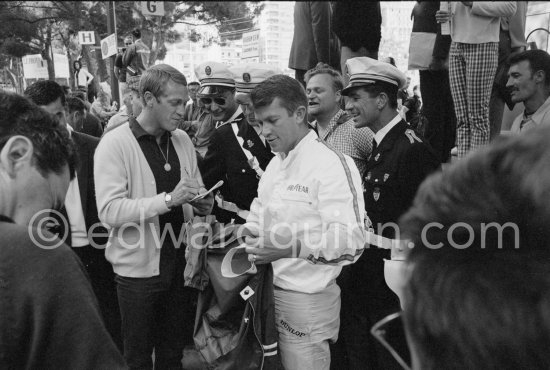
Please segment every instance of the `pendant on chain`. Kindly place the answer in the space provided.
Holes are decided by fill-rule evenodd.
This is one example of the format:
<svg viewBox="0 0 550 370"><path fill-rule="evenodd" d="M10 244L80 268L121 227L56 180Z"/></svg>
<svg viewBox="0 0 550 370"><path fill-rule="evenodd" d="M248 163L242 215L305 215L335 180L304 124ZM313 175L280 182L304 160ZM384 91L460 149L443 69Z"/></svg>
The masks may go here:
<svg viewBox="0 0 550 370"><path fill-rule="evenodd" d="M171 165L169 163L165 163L164 167L165 171L169 172L170 170L171 172Z"/></svg>

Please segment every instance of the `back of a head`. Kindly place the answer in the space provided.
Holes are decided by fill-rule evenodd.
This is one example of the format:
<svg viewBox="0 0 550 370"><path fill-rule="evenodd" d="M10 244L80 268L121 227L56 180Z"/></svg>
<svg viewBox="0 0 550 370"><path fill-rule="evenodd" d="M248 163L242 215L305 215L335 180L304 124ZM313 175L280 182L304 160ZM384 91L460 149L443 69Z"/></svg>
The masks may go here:
<svg viewBox="0 0 550 370"><path fill-rule="evenodd" d="M137 28L133 30L132 33L133 36L136 40L141 38L141 33L140 29L137 29Z"/></svg>
<svg viewBox="0 0 550 370"><path fill-rule="evenodd" d="M73 97L78 98L84 101L86 101L86 93L82 91L75 91L70 94L69 97Z"/></svg>
<svg viewBox="0 0 550 370"><path fill-rule="evenodd" d="M520 369L550 369L550 274L550 251L548 247L550 214L550 148L547 144L550 139L550 127L530 131L521 136L502 138L491 145L476 152L444 171L430 176L421 186L411 208L399 221L403 237L412 240L415 246L410 252L408 260L412 270L405 292L404 307L406 326L422 369Z"/></svg>
<svg viewBox="0 0 550 370"><path fill-rule="evenodd" d="M77 159L75 148L69 136L67 129L59 124L55 116L48 113L23 96L0 91L0 149L2 149L11 136L20 135L29 138L34 147L34 158L37 169L44 176L51 173L60 174L65 165L69 166L71 178L74 178Z"/></svg>
<svg viewBox="0 0 550 370"><path fill-rule="evenodd" d="M36 104L40 106L44 106L54 102L61 97L61 102L64 106L65 102L65 92L62 86L57 83L57 82L49 80L42 80L37 82L27 87L23 94L30 99Z"/></svg>
<svg viewBox="0 0 550 370"><path fill-rule="evenodd" d="M166 64L157 64L144 71L139 83L139 93L143 100L145 91L151 92L156 98L160 97L166 84L170 81L187 87L187 81L184 75L174 67ZM144 105L145 101L143 101Z"/></svg>
<svg viewBox="0 0 550 370"><path fill-rule="evenodd" d="M68 97L66 100L66 108L69 114L71 114L74 112L82 112L87 110L87 108L83 100L77 97Z"/></svg>
<svg viewBox="0 0 550 370"><path fill-rule="evenodd" d="M307 99L305 91L302 85L296 80L286 75L278 74L270 77L255 87L251 93L251 99L255 109L261 108L271 105L276 98L280 98L281 106L285 108L290 115L294 113L298 107L302 106L307 108Z"/></svg>
<svg viewBox="0 0 550 370"><path fill-rule="evenodd" d="M468 250L462 250L418 254L412 261L413 271L407 285L403 304L405 325L411 342L411 349L417 357L417 368L426 370L453 369L459 370L466 369L480 370L550 369L550 363L550 286L550 259L547 253L534 253L530 254L512 251L495 251L483 252Z"/></svg>

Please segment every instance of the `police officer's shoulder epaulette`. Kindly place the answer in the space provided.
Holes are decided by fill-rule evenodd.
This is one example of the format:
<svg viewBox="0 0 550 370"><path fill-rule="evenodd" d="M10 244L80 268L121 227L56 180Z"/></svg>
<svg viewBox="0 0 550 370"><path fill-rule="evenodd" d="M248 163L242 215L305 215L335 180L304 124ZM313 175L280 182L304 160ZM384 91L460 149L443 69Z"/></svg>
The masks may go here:
<svg viewBox="0 0 550 370"><path fill-rule="evenodd" d="M422 143L422 141L416 134L413 129L407 129L406 131L405 129L405 134L409 140L411 144L414 144L415 141Z"/></svg>
<svg viewBox="0 0 550 370"><path fill-rule="evenodd" d="M227 125L228 122L217 122L215 125L215 129L218 129L226 125Z"/></svg>

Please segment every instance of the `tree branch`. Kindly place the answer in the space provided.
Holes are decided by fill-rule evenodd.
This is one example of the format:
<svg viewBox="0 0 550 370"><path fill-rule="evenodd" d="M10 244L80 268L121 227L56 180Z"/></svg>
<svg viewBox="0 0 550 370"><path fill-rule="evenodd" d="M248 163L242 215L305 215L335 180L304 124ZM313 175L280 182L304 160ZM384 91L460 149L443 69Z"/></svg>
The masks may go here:
<svg viewBox="0 0 550 370"><path fill-rule="evenodd" d="M204 26L214 24L220 22L216 20L217 21L213 21L201 24L197 24L191 23L184 21L177 21L171 22L166 24L166 26L169 26L173 24L185 24L193 26Z"/></svg>
<svg viewBox="0 0 550 370"><path fill-rule="evenodd" d="M12 21L13 20L17 20L31 24L33 24L44 20L48 20L53 19L57 20L60 18L58 17L46 17L40 18L33 20L28 20L23 18L17 17L10 17Z"/></svg>

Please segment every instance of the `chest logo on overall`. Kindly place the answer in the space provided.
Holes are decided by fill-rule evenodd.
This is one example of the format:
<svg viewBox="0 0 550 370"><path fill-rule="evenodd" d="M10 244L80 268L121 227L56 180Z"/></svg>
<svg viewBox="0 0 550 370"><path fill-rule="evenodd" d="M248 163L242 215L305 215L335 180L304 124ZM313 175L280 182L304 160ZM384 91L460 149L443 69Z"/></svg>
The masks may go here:
<svg viewBox="0 0 550 370"><path fill-rule="evenodd" d="M375 201L378 201L380 196L380 188L376 187L373 192L373 197Z"/></svg>
<svg viewBox="0 0 550 370"><path fill-rule="evenodd" d="M286 190L290 192L300 192L305 194L309 194L309 188L306 186L299 184L292 185L292 184L288 186Z"/></svg>

